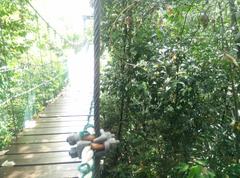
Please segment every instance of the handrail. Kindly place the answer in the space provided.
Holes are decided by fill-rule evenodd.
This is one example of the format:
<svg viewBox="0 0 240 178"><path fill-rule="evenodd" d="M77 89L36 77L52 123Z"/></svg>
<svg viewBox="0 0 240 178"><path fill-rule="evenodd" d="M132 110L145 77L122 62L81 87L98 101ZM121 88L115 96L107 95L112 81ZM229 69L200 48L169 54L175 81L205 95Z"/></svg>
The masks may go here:
<svg viewBox="0 0 240 178"><path fill-rule="evenodd" d="M45 81L38 85L30 89L19 94L13 96L4 101L5 102L0 103L0 107L4 106L6 104L12 100L16 98L18 98L27 94L28 94L33 91L45 85L46 86L56 79L57 78L62 75L65 75L67 72L62 73L64 74L60 74L51 79L47 81Z"/></svg>
<svg viewBox="0 0 240 178"><path fill-rule="evenodd" d="M21 66L14 67L12 68L7 67L9 66L4 66L0 67L0 73L3 73L13 71L24 70L31 69L28 67L41 67L46 66L52 63L50 62L47 63L35 65L34 63L34 65L30 63L27 63ZM65 62L67 62L67 60L63 60L63 64Z"/></svg>
<svg viewBox="0 0 240 178"><path fill-rule="evenodd" d="M5 66L0 67L0 74L5 73L12 71L25 70L30 70L30 67L42 67L53 63L51 62L50 62L42 64L34 65L30 63L26 63L22 65L11 68L8 66L7 65ZM45 85L47 85L51 82L57 78L62 75L64 75L68 72L64 72L63 74L60 74L51 79L47 81L45 81L38 85L30 89L19 94L15 95L0 103L0 107L1 107L9 102L14 99L20 97L29 93ZM41 15L33 6L28 0L27 2L28 4L41 19L46 23L47 27L51 28L55 33L56 34L62 39L69 44L70 44L68 40L67 40L52 27ZM65 60L63 60L63 63L67 61Z"/></svg>
<svg viewBox="0 0 240 178"><path fill-rule="evenodd" d="M90 121L90 119L93 115L92 116L92 111L94 107L94 100L92 100L90 105L88 119L87 119L89 124Z"/></svg>
<svg viewBox="0 0 240 178"><path fill-rule="evenodd" d="M25 70L29 69L29 67L38 67L48 65L52 63L46 63L44 64L37 65L27 64L22 66L18 66L16 67L10 68L7 66L0 67L0 73L4 73L12 71Z"/></svg>
<svg viewBox="0 0 240 178"><path fill-rule="evenodd" d="M72 43L70 42L59 33L58 32L58 31L49 24L50 23L46 21L46 20L37 10L28 0L27 3L34 11L42 20L46 23L47 27L51 28L54 32L56 34L63 40L69 44L70 45L72 45Z"/></svg>

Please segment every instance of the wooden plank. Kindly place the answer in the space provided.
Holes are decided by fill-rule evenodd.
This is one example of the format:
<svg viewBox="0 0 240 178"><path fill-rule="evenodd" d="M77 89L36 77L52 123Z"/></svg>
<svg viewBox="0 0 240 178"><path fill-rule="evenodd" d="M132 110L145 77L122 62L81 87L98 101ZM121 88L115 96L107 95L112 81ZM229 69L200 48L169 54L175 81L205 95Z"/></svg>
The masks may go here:
<svg viewBox="0 0 240 178"><path fill-rule="evenodd" d="M80 121L84 121L83 122L87 120L88 116L81 116L79 117L45 117L37 119L36 120L37 123L41 123L52 122L72 122L76 121L76 122ZM92 115L91 117L93 117Z"/></svg>
<svg viewBox="0 0 240 178"><path fill-rule="evenodd" d="M59 104L70 104L68 103L73 104L80 104L81 106L86 105L87 102L83 102L83 100L79 99L80 100L66 99L68 100L64 99L62 100L58 100L52 103L50 103L46 106L49 106Z"/></svg>
<svg viewBox="0 0 240 178"><path fill-rule="evenodd" d="M17 138L16 142L17 144L21 144L25 143L26 144L39 143L43 143L60 142L65 142L67 138L70 134L59 134L55 135L41 135L25 136L21 136Z"/></svg>
<svg viewBox="0 0 240 178"><path fill-rule="evenodd" d="M80 163L73 163L71 164L66 164L50 165L34 166L28 167L30 166L16 167L8 167L0 168L0 177L3 178L64 178L77 177L79 173L77 169L79 164Z"/></svg>
<svg viewBox="0 0 240 178"><path fill-rule="evenodd" d="M45 108L47 109L51 109L55 108L53 109L57 108L55 109L60 108L66 108L75 109L79 108L77 109L86 108L90 108L90 104L88 105L84 104L84 105L81 103L55 103L50 105L49 105Z"/></svg>
<svg viewBox="0 0 240 178"><path fill-rule="evenodd" d="M43 111L51 112L55 112L62 111L62 112L75 111L76 112L82 110L88 110L89 112L90 107L80 107L76 108L70 107L72 108L69 107L68 109L68 106L55 106L48 108ZM74 107L76 107L75 105Z"/></svg>
<svg viewBox="0 0 240 178"><path fill-rule="evenodd" d="M81 102L57 102L57 101L54 103L48 104L47 107L60 106L67 106L68 108L69 105L74 106L81 106L84 104Z"/></svg>
<svg viewBox="0 0 240 178"><path fill-rule="evenodd" d="M55 116L59 116L57 117L61 116L59 117L63 116L61 117L67 116L71 116L69 117L74 116L79 116L88 114L88 111L84 111L72 112L65 112L58 111L54 112L44 112L40 114L47 116L52 116L50 117Z"/></svg>
<svg viewBox="0 0 240 178"><path fill-rule="evenodd" d="M77 107L75 106L81 106L83 103L80 101L55 101L57 102L50 104L52 105L47 105L51 107L52 106L62 105L69 106L69 105Z"/></svg>
<svg viewBox="0 0 240 178"><path fill-rule="evenodd" d="M51 113L49 114L55 113L67 115L66 114L72 115L75 114L79 115L80 114L88 114L89 113L89 109L75 110L64 110L66 111L59 109L57 110L51 110L42 112L41 114L47 114Z"/></svg>
<svg viewBox="0 0 240 178"><path fill-rule="evenodd" d="M59 98L53 102L48 104L51 104L55 103L60 102L58 103L63 102L61 103L68 102L79 102L83 101L82 98L79 98L73 99L73 97L65 98L66 97L62 98Z"/></svg>
<svg viewBox="0 0 240 178"><path fill-rule="evenodd" d="M62 97L58 98L55 102L59 102L72 101L82 101L82 98L75 95L76 96L66 97Z"/></svg>
<svg viewBox="0 0 240 178"><path fill-rule="evenodd" d="M70 108L71 106L72 110L74 108L79 108L77 109L82 108L88 108L86 107L90 108L90 106L83 105L80 103L54 103L52 104L47 106L46 109L57 108Z"/></svg>
<svg viewBox="0 0 240 178"><path fill-rule="evenodd" d="M81 128L83 124L84 126L87 122L87 120L83 121L79 120L81 121L71 121L55 122L38 122L36 123L36 127L33 128L51 128L55 127L55 128L59 127L57 128L62 127L72 127L81 126Z"/></svg>
<svg viewBox="0 0 240 178"><path fill-rule="evenodd" d="M88 114L81 113L77 114L71 114L73 113L68 114L64 113L62 114L56 113L52 113L50 114L40 114L39 117L42 118L58 117L77 117L84 116L88 116Z"/></svg>
<svg viewBox="0 0 240 178"><path fill-rule="evenodd" d="M82 108L84 107L76 109L63 107L60 108L59 106L58 108L56 107L54 108L50 108L46 109L42 112L40 113L50 113L63 112L61 113L68 112L66 113L73 112L75 113L84 112L84 114L90 113L89 112L90 108Z"/></svg>
<svg viewBox="0 0 240 178"><path fill-rule="evenodd" d="M40 118L49 117L47 118L54 117L73 117L87 115L86 113L48 113L40 116L42 117Z"/></svg>
<svg viewBox="0 0 240 178"><path fill-rule="evenodd" d="M82 101L67 100L65 100L59 101L59 100L55 102L50 105L47 106L56 105L70 105L74 106L83 105Z"/></svg>
<svg viewBox="0 0 240 178"><path fill-rule="evenodd" d="M1 166L3 162L7 160L9 161L13 161L15 164L15 166L27 166L40 165L55 164L59 164L80 162L81 160L78 158L72 158L70 157L68 152L53 152L49 153L42 153L26 154L10 155L6 155L2 157L4 158L0 160L0 164Z"/></svg>
<svg viewBox="0 0 240 178"><path fill-rule="evenodd" d="M85 109L85 110L89 110L91 108L87 107L73 108L69 106L70 107L65 106L67 107L62 106L60 107L53 106L55 107L49 107L43 111L48 112L55 112L59 111L64 112L73 112L71 111L76 112L77 112L77 111Z"/></svg>
<svg viewBox="0 0 240 178"><path fill-rule="evenodd" d="M46 109L57 108L65 108L63 107L68 108L74 109L85 108L90 108L90 104L88 104L84 103L84 104L80 102L73 102L69 103L71 102L67 103L66 102L60 103L61 102L57 103L53 103L47 106Z"/></svg>
<svg viewBox="0 0 240 178"><path fill-rule="evenodd" d="M15 154L19 154L36 153L54 152L67 151L71 150L70 149L70 145L66 142L58 142L56 143L46 143L28 144L18 144L12 145L8 152L7 151L6 155Z"/></svg>
<svg viewBox="0 0 240 178"><path fill-rule="evenodd" d="M84 125L81 125L77 127L68 127L52 128L41 128L37 129L33 128L29 129L24 129L24 131L18 135L26 135L24 136L31 135L48 135L55 134L53 135L60 134L69 134L74 132L78 132L82 130L84 127Z"/></svg>

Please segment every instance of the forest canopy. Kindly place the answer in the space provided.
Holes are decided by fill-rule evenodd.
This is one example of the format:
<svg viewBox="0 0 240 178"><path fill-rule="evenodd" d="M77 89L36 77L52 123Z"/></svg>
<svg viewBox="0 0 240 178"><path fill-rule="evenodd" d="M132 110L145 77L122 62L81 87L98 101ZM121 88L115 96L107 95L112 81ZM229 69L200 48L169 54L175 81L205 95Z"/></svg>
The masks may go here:
<svg viewBox="0 0 240 178"><path fill-rule="evenodd" d="M102 46L110 53L110 59L104 68L101 80L101 116L103 127L114 133L121 143L116 151L112 152L111 156L106 159L103 177L134 178L198 178L239 178L240 172L240 110L239 105L240 77L239 73L240 47L240 36L239 29L240 17L239 0L122 0L102 0Z"/></svg>

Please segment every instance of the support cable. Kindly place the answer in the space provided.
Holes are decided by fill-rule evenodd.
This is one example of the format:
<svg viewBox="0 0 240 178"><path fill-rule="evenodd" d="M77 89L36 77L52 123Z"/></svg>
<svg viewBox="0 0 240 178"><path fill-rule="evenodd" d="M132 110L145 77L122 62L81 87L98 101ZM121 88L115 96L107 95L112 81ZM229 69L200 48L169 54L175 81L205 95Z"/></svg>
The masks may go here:
<svg viewBox="0 0 240 178"><path fill-rule="evenodd" d="M69 43L69 39L68 41L67 39L63 37L64 36L59 33L58 32L55 28L52 27L49 23L37 10L28 0L27 3L33 10L37 15L38 16L45 22L43 23L47 23L45 24L56 33L62 40L70 45L72 45L70 41Z"/></svg>
<svg viewBox="0 0 240 178"><path fill-rule="evenodd" d="M101 0L95 0L94 3L94 124L96 137L99 137L100 135L100 113L99 115L100 107L100 100L99 102L100 94L100 26L101 6ZM100 160L99 158L95 158L95 160L93 178L100 178Z"/></svg>
<svg viewBox="0 0 240 178"><path fill-rule="evenodd" d="M34 65L36 64L26 63L24 65L20 65L15 67L10 67L6 66L0 67L0 74L8 72L13 72L20 71L22 72L26 70L30 70L29 67L36 67L34 68L39 67L43 67L47 66L51 64L51 62L46 62L48 63L38 64ZM65 62L64 60L63 62Z"/></svg>
<svg viewBox="0 0 240 178"><path fill-rule="evenodd" d="M5 102L0 103L0 107L8 103L13 100L13 99L18 98L25 95L30 93L35 90L43 86L49 85L50 83L62 75L65 75L66 73L66 72L62 74L60 74L47 81L45 81L40 84L39 84L32 88L19 94L13 96L4 101Z"/></svg>
<svg viewBox="0 0 240 178"><path fill-rule="evenodd" d="M45 86L52 82L55 79L61 75L63 74L61 74L47 81L43 82L40 84L30 89L19 94L15 95L0 103L0 107L10 102L14 99L20 97L29 93L43 86ZM29 67L43 67L48 65L52 63L47 63L39 65L32 65L29 63L28 63L24 65L11 68L7 66L0 67L0 73L12 72L30 70ZM42 16L34 7L30 2L27 2L28 4L41 19L46 23L47 27L54 31L55 34L57 35L66 42L71 45L71 43L67 40L52 27ZM64 76L66 73L65 71ZM38 38L40 38L39 35ZM49 30L48 31L49 33ZM41 56L42 58L42 55Z"/></svg>

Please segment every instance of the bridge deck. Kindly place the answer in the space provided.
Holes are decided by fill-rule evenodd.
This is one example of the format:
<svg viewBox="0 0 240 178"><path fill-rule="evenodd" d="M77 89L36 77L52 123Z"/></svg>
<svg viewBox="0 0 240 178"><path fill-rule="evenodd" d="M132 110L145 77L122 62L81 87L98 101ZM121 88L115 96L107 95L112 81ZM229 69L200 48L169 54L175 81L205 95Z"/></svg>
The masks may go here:
<svg viewBox="0 0 240 178"><path fill-rule="evenodd" d="M0 165L6 161L6 160L15 162L15 167L0 167L0 178L63 178L78 177L77 167L80 162L80 159L72 159L68 154L70 147L66 142L66 139L69 134L75 132L79 132L83 127L87 121L89 110L89 105L81 108L83 105L76 93L70 93L65 90L53 103L49 105L36 122L36 126L33 128L24 129L22 133L19 134L15 143L10 147L8 152L4 155L0 156Z"/></svg>

